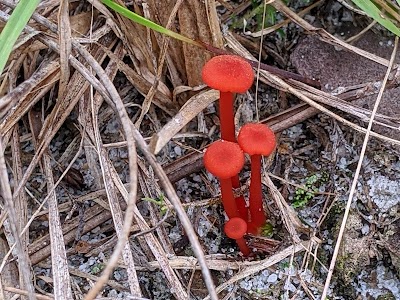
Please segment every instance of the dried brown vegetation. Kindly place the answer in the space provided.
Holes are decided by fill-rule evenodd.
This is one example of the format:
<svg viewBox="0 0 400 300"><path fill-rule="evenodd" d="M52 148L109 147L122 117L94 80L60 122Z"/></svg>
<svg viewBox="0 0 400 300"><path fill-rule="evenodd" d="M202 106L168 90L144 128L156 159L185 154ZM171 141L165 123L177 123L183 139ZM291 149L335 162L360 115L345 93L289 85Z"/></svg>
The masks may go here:
<svg viewBox="0 0 400 300"><path fill-rule="evenodd" d="M332 207L335 197L328 193L315 228L304 225L288 202L284 188L280 189L265 171L263 181L284 230L284 243L257 237L249 237L261 254L248 260L221 255L210 255L206 242L197 237L198 225L193 210L211 207L219 202L217 198L202 199L194 196L189 203L178 196L173 183L202 170L202 150L213 136L219 122L212 113L204 114L204 110L219 98L216 91L206 89L202 83L200 69L213 54L204 49L183 43L154 32L112 12L98 0L78 1L44 0L40 5L19 40L0 79L0 181L1 185L0 218L0 299L10 299L17 294L34 299L94 299L104 288L124 291L137 298L148 296L142 279L154 272L162 272L175 299L221 298L227 287L277 264L288 257L292 262L298 253L304 253L304 269L313 264L324 264L315 257L322 242L318 237L319 227ZM294 80L288 80L264 70L256 70L259 83L301 99L301 104L288 107L284 95L279 98L281 110L270 116L261 115L261 122L268 123L277 134L321 112L357 132L375 137L384 143L400 144L397 139L372 131L361 125L374 114L374 123L386 128L398 127L399 120L355 105L349 101L398 87L399 81L397 66L394 62L358 48L311 24L302 18L310 9L295 13L279 0L270 3L287 19L264 32L252 32L251 37L258 38L294 22L306 32L323 42L372 61L393 72L384 80L377 78L355 86L343 87L340 93L331 93ZM240 4L211 0L177 0L121 1L117 2L165 27L189 37L253 60L260 47L259 42L221 28L221 23L234 13L246 8L247 0ZM70 259L74 255L86 260L101 255L105 258L102 273L82 271ZM169 237L172 221L179 228L186 252L180 253ZM4 25L13 6L12 1L0 0L0 26ZM178 159L169 159L171 144L180 146L186 152ZM94 242L81 238L94 230L108 233ZM108 279L116 267L126 269L125 280ZM300 286L311 299L316 299L304 281ZM141 198L157 199L164 194L162 206ZM25 253L18 252L13 245L19 239ZM227 270L238 270L230 279L223 275ZM283 143L277 151L282 155L289 154ZM205 177L203 183L212 193L213 187ZM16 226L20 236L12 236L11 226ZM29 283L23 281L24 272L33 280ZM221 215L207 221L219 223ZM311 8L321 5L319 0ZM321 267L328 269L329 263Z"/></svg>

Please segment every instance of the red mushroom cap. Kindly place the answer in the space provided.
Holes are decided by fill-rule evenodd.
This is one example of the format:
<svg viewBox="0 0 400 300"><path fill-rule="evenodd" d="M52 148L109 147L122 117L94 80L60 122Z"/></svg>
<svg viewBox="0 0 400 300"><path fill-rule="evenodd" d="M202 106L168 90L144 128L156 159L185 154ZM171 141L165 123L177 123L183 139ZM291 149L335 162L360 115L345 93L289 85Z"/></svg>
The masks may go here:
<svg viewBox="0 0 400 300"><path fill-rule="evenodd" d="M243 238L247 231L247 223L241 218L237 217L233 217L225 224L224 229L225 233L229 238L237 240L238 239Z"/></svg>
<svg viewBox="0 0 400 300"><path fill-rule="evenodd" d="M250 88L254 80L254 73L250 64L241 57L233 55L220 55L212 58L205 64L202 70L202 79L208 86L221 92L244 93Z"/></svg>
<svg viewBox="0 0 400 300"><path fill-rule="evenodd" d="M240 146L244 152L250 155L256 155L254 154L263 155L267 155L271 154L274 149L276 145L275 134L267 125L255 123L249 123L241 127L238 136L238 142Z"/></svg>
<svg viewBox="0 0 400 300"><path fill-rule="evenodd" d="M220 140L211 144L207 149L204 155L204 164L207 170L215 176L219 178L224 179L230 178L238 174L243 167L244 163L244 155L242 150L238 144L236 143Z"/></svg>

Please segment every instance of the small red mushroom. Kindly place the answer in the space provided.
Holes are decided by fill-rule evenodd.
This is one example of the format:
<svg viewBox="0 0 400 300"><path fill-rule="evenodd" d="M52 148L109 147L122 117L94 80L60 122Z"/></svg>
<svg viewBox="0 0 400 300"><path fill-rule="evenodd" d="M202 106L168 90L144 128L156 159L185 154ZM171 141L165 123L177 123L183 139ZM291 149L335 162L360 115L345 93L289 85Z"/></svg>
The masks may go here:
<svg viewBox="0 0 400 300"><path fill-rule="evenodd" d="M204 155L204 163L205 167L210 173L219 178L221 187L221 196L224 209L229 218L238 217L239 214L232 189L232 183L231 178L239 173L244 164L244 154L240 146L236 143L220 140L211 144L207 149Z"/></svg>
<svg viewBox="0 0 400 300"><path fill-rule="evenodd" d="M225 224L224 229L225 233L229 238L237 240L236 241L236 242L244 256L248 256L250 254L250 250L245 241L244 236L246 234L247 230L247 223L243 219L238 217L233 217L235 218L232 218Z"/></svg>
<svg viewBox="0 0 400 300"><path fill-rule="evenodd" d="M263 124L250 123L243 126L240 130L238 136L238 143L244 152L250 155L251 159L251 172L250 193L249 200L250 204L249 206L251 222L249 224L249 232L254 233L255 234L266 221L266 217L263 210L262 199L261 174L261 155L267 156L271 154L276 146L276 142L274 133L268 126Z"/></svg>
<svg viewBox="0 0 400 300"><path fill-rule="evenodd" d="M234 123L234 93L244 93L252 86L254 79L254 73L250 64L242 58L234 55L220 55L212 58L205 64L202 70L202 80L210 87L220 91L220 98L219 105L221 129L221 139L232 142L236 142L235 128Z"/></svg>
<svg viewBox="0 0 400 300"><path fill-rule="evenodd" d="M210 87L220 91L219 108L221 130L221 139L232 142L236 142L234 119L234 93L244 93L252 86L254 79L254 73L252 67L247 61L240 57L235 55L220 55L212 58L205 64L202 70L202 80ZM241 217L247 220L248 210L243 196L239 196L236 200L237 205L240 212ZM232 184L234 188L240 188L240 183L238 175L237 175L232 178Z"/></svg>

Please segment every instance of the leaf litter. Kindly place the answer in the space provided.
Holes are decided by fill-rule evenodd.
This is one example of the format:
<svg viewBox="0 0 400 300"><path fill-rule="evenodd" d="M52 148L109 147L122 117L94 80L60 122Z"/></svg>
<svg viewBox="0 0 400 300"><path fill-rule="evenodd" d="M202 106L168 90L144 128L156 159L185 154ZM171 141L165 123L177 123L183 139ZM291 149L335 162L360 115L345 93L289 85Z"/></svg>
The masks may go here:
<svg viewBox="0 0 400 300"><path fill-rule="evenodd" d="M3 143L13 145L4 151L11 179L10 187L25 199L18 211L21 230L35 211L38 215L29 226L28 252L33 266L36 291L48 299L62 291L53 289L70 282L63 293L72 293L74 298L82 300L107 265L117 243L123 220L117 209L126 210L126 198L132 181L124 127L106 90L90 73L83 56L78 54L77 43L90 43L90 52L106 69L116 88L132 124L140 119L140 132L158 154L157 159L165 170L185 170L174 180L176 192L199 238L218 292L228 299L317 299L321 294L349 188L362 144L362 134L343 124L339 116L363 127L374 97L362 97L374 93L386 69L375 64L385 65L392 46L390 38L374 33L378 48L370 50L362 45L371 33L365 34L356 45L379 56L368 71L365 53L342 41L345 26L353 25L355 15L340 5L318 7L318 11L327 13L325 17L312 12L305 15L303 21L294 18L300 26L313 33L313 27L304 20L314 20L313 26L326 28L333 36L315 30L318 39L306 37L303 31L292 23L283 28L285 36L273 33L265 37L282 48L275 50L295 67L300 74L320 79L324 92L339 95L336 91L352 92L359 99L349 104L347 113L337 112L334 103L329 116L301 108L289 114L284 110L299 103L295 96L284 97L273 88L315 99L327 96L295 83L278 81L272 74L262 73L257 99L253 91L238 100L237 125L256 119L253 101L258 100L260 120L274 123L280 132L279 145L273 160L265 163L264 177L266 209L274 229L272 240L251 236L247 238L259 253L249 260L243 259L233 243L221 233L225 218L220 206L217 181L201 168L201 150L219 135L212 92L199 91L201 66L210 56L205 51L170 40L163 66L162 57L163 37L119 17L113 17L98 1L93 1L95 18L91 19L92 7L86 3L71 3L69 10L72 33L80 32L72 44L72 53L78 60L71 60L71 74L61 73L56 56L47 47L57 51L57 41L51 32L51 23L31 23L32 28L45 31L49 36L27 36L33 43L23 43L15 51L22 51L21 58L15 55L2 78L11 86L3 97L0 128ZM333 299L399 297L398 202L397 181L399 155L397 147L388 144L389 138L397 139L396 101L396 73L388 97L382 105L380 121L374 128L378 134L371 139L363 166L330 292ZM143 297L151 299L187 299L186 292L195 300L208 296L191 244L173 207L143 150L137 152L137 177L139 189L134 214L135 220L130 228L129 249L120 257L102 294L103 298L129 299L139 285ZM162 24L172 17L172 6L178 10L171 28L221 48L224 39L231 51L244 56L250 55L232 34L222 36L216 19L229 13L229 5L217 15L214 1L206 1L206 8L196 0L184 2L148 1L148 6L135 4L131 7ZM10 260L2 271L2 293L7 296L21 291L15 261ZM302 207L293 210L291 203L299 189L308 190L307 177L329 173L327 181L313 187L313 194ZM56 20L58 3L50 1L37 12L52 22ZM50 260L52 248L60 255L65 252L68 264L55 272ZM23 117L30 111L39 111L44 125L39 132ZM57 181L72 168L81 174L84 183L78 187L69 181ZM49 227L58 223L62 232L56 243L54 229L48 234ZM200 93L209 93L207 105L196 105ZM42 202L57 199L59 218L54 213L54 207ZM283 49L298 37L302 37L291 52ZM249 168L242 172L243 184L248 184ZM43 176L43 166L53 171ZM278 1L277 9L288 13ZM5 231L6 241L10 244L11 236ZM338 49L339 44L354 53ZM65 250L54 249L58 245L65 245ZM101 94L91 92L90 84ZM24 173L14 171L18 164ZM91 37L97 37L97 43L91 43ZM172 124L174 117L183 120ZM246 193L245 186L238 193ZM160 4L168 10L159 10ZM80 25L77 20L87 20Z"/></svg>

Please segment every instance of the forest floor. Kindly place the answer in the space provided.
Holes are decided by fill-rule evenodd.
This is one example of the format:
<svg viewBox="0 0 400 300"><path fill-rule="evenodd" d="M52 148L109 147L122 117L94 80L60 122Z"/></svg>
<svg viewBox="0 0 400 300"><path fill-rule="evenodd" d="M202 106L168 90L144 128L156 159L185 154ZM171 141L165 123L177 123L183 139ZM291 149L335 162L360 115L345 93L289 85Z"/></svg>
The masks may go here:
<svg viewBox="0 0 400 300"><path fill-rule="evenodd" d="M0 202L0 298L11 299L17 294L25 295L29 289L22 279L21 249L28 253L29 275L38 299L94 299L85 297L111 263L113 251L123 251L96 299L210 299L198 264L196 248L177 207L182 208L197 236L220 299L320 299L328 282L328 299L400 299L400 133L400 96L397 42L392 35L343 1L289 1L288 6L277 0L266 7L259 1L125 1L128 8L174 31L238 55L298 74L319 83L319 88L255 67L256 81L247 93L236 96L236 129L249 122L263 122L276 132L277 148L263 163L264 209L271 227L260 236L248 235L245 239L254 253L244 258L234 242L223 233L226 217L221 206L218 180L204 169L202 159L204 148L220 137L217 99L219 94L204 85L201 79L201 68L212 55L209 51L161 35L117 15L98 1L71 1L69 9L61 13L59 1L42 1L29 26L38 32L25 31L0 78L0 143L5 149L0 165L9 171L0 175L11 188L14 211L5 202ZM250 173L248 162L240 175L242 188L236 192L248 197ZM12 229L13 222L21 232L21 248L15 248L6 256L15 240ZM377 100L379 104L364 150L365 133ZM333 253L340 242L331 280L327 281ZM9 2L0 0L0 11L10 14ZM118 241L129 231L128 247ZM71 40L71 55L63 44ZM383 79L390 69L388 80Z"/></svg>

